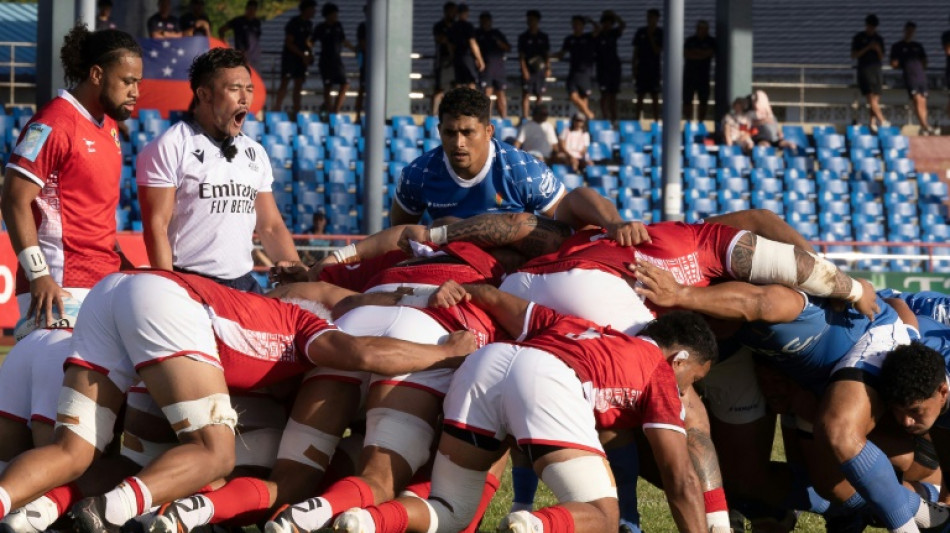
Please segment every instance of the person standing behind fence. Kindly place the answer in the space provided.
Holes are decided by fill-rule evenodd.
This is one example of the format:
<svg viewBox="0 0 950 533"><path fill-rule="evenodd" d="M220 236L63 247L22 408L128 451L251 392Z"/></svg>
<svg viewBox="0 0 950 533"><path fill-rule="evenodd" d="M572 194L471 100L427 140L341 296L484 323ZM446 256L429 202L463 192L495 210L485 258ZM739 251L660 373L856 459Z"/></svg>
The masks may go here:
<svg viewBox="0 0 950 533"><path fill-rule="evenodd" d="M644 96L649 93L652 99L653 115L654 120L659 120L659 97L661 74L661 59L663 40L663 30L658 25L660 17L659 9L649 9L647 13L647 25L638 29L634 36L632 43L634 48L633 61L633 72L637 95L636 112L636 120L640 119L642 113Z"/></svg>
<svg viewBox="0 0 950 533"><path fill-rule="evenodd" d="M250 0L246 3L244 14L227 21L218 31L218 37L224 41L228 31L233 30L234 34L234 48L243 51L247 57L250 64L255 68L259 68L260 60L260 39L262 32L261 25L262 21L257 16L258 0Z"/></svg>
<svg viewBox="0 0 950 533"><path fill-rule="evenodd" d="M572 33L565 38L560 51L553 56L560 60L566 55L570 55L570 67L566 85L571 101L579 111L589 118L595 117L588 104L592 88L595 60L595 46L593 34L583 32L589 22L593 27L595 32L599 30L597 23L588 17L581 15L574 15L572 19Z"/></svg>
<svg viewBox="0 0 950 533"><path fill-rule="evenodd" d="M315 15L317 4L316 0L301 0L298 6L299 14L290 19L284 29L285 37L281 57L281 79L276 95L275 111L280 111L286 94L288 82L293 79L292 98L294 116L300 109L301 105L302 87L309 67L313 62L310 37L313 29L312 19Z"/></svg>
<svg viewBox="0 0 950 533"><path fill-rule="evenodd" d="M499 115L503 119L507 117L507 106L506 95L507 81L505 65L506 53L512 49L504 34L499 30L492 27L492 16L490 12L486 11L480 14L479 21L479 27L476 31L475 38L485 63L485 68L480 77L480 85L487 96L496 95L495 106Z"/></svg>
<svg viewBox="0 0 950 533"><path fill-rule="evenodd" d="M443 4L443 18L434 24L432 32L436 47L433 72L434 80L434 89L432 99L432 115L437 114L445 90L451 87L454 76L454 66L452 45L450 39L450 30L455 21L458 9L456 2L448 1Z"/></svg>
<svg viewBox="0 0 950 533"><path fill-rule="evenodd" d="M596 65L596 74L601 96L600 106L603 117L615 123L618 119L617 98L620 88L622 66L617 47L619 40L627 24L612 10L605 10L602 14L600 20L600 28L594 32Z"/></svg>
<svg viewBox="0 0 950 533"><path fill-rule="evenodd" d="M205 5L204 0L191 0L190 5L190 12L181 17L180 22L183 36L212 36L210 20L205 10Z"/></svg>
<svg viewBox="0 0 950 533"><path fill-rule="evenodd" d="M321 13L325 20L314 28L312 39L314 43L320 42L320 54L318 64L322 80L324 96L323 107L328 113L340 113L349 86L344 65L342 59L342 47L355 51L357 49L346 39L343 27L339 20L339 7L333 3L325 3ZM335 102L331 103L331 91L333 86L338 86L338 93Z"/></svg>
<svg viewBox="0 0 950 533"><path fill-rule="evenodd" d="M453 49L454 71L455 77L453 85L475 88L480 77L480 73L486 68L479 47L475 38L475 27L468 21L469 7L463 3L458 6L458 18L449 31L449 36Z"/></svg>
<svg viewBox="0 0 950 533"><path fill-rule="evenodd" d="M171 0L158 0L158 12L152 15L147 21L147 27L150 38L156 39L177 38L182 36L178 18L171 14Z"/></svg>
<svg viewBox="0 0 950 533"><path fill-rule="evenodd" d="M880 97L883 83L882 78L882 62L884 58L884 39L876 32L880 21L875 14L868 14L865 19L865 30L854 35L851 47L851 58L857 60L857 81L861 94L866 97L870 114L870 126L875 132L878 126L889 126L889 122L885 120L880 107Z"/></svg>
<svg viewBox="0 0 950 533"><path fill-rule="evenodd" d="M934 135L939 133L929 125L927 109L928 82L926 72L927 60L926 53L922 45L913 39L916 29L916 23L909 21L905 24L903 39L894 43L890 51L890 61L892 68L898 68L902 70L904 83L920 125L920 135Z"/></svg>
<svg viewBox="0 0 950 533"><path fill-rule="evenodd" d="M529 116L530 96L536 96L537 103L541 103L541 98L546 89L546 77L550 76L550 42L547 34L539 29L541 14L538 10L527 10L526 17L528 29L518 36L518 50L522 81L522 99L521 103L523 120Z"/></svg>
<svg viewBox="0 0 950 533"><path fill-rule="evenodd" d="M697 24L695 34L686 39L684 46L684 53L685 59L683 83L683 106L684 118L688 121L693 119L693 96L696 95L698 99L698 114L696 119L701 122L705 120L710 96L710 69L712 61L716 54L716 41L709 33L709 23L705 20L699 20Z"/></svg>

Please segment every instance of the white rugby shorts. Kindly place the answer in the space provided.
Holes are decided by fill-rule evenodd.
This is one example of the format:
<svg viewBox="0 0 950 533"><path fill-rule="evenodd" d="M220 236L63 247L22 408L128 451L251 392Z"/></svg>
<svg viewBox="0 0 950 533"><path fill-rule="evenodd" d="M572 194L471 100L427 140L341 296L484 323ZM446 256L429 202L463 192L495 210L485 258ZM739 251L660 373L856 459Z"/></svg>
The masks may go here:
<svg viewBox="0 0 950 533"><path fill-rule="evenodd" d="M894 323L873 326L866 332L840 361L836 364L831 373L832 377L840 370L850 368L858 369L876 377L880 375L881 367L889 352L898 346L910 344L911 341L907 326L898 318Z"/></svg>
<svg viewBox="0 0 950 533"><path fill-rule="evenodd" d="M72 354L72 330L56 329L39 329L22 339L13 347L0 367L0 416L23 422L38 421L50 424L55 423L59 395L63 380L63 365L67 357Z"/></svg>
<svg viewBox="0 0 950 533"><path fill-rule="evenodd" d="M178 283L163 277L146 274L118 274L110 275L99 282L85 299L73 338L73 352L67 362L104 373L123 392L139 381L137 370L172 357L183 356L222 368L217 351L210 310L195 300Z"/></svg>
<svg viewBox="0 0 950 533"><path fill-rule="evenodd" d="M710 414L720 421L731 424L744 424L753 422L765 416L766 412L766 402L757 380L752 353L746 348L740 348L735 354L714 365L703 381L703 395Z"/></svg>
<svg viewBox="0 0 950 533"><path fill-rule="evenodd" d="M462 429L501 440L510 435L514 436L520 446L528 444L545 445L589 451L603 456L604 452L599 440L591 403L585 398L582 384L572 369L554 355L542 350L505 343L491 343L470 355L456 372L450 388L444 400L444 423Z"/></svg>
<svg viewBox="0 0 950 533"><path fill-rule="evenodd" d="M564 272L541 274L517 272L508 276L499 288L503 291L551 308L560 313L575 316L634 335L655 318L642 299L623 278L600 270L582 269L572 269Z"/></svg>

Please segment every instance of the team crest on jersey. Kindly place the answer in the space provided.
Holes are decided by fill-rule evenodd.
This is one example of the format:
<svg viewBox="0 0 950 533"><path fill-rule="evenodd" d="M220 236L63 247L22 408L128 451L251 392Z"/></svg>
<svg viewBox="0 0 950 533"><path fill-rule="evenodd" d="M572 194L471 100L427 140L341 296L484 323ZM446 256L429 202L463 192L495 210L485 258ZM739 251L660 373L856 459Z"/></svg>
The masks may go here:
<svg viewBox="0 0 950 533"><path fill-rule="evenodd" d="M539 189L540 194L544 197L548 197L555 193L557 189L557 183L554 174L550 169L546 169L542 177Z"/></svg>
<svg viewBox="0 0 950 533"><path fill-rule="evenodd" d="M110 132L111 135L115 143L116 147L121 149L121 145L120 142L116 128L112 128Z"/></svg>
<svg viewBox="0 0 950 533"><path fill-rule="evenodd" d="M249 147L245 149L245 153L248 158L249 158L252 163L256 160L256 152L253 147Z"/></svg>
<svg viewBox="0 0 950 533"><path fill-rule="evenodd" d="M17 145L14 150L14 154L22 157L34 163L38 155L47 140L52 129L50 126L36 122L29 126L21 141Z"/></svg>

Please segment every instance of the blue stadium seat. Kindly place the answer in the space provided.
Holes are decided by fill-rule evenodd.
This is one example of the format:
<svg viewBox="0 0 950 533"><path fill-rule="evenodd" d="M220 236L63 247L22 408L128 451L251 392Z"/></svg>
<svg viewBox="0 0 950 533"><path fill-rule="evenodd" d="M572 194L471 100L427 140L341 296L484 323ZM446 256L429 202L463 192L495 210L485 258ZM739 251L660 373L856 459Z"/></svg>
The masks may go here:
<svg viewBox="0 0 950 533"><path fill-rule="evenodd" d="M302 110L297 112L296 121L298 127L301 131L305 131L306 126L310 123L317 122L320 120L318 114L311 111L304 111Z"/></svg>
<svg viewBox="0 0 950 533"><path fill-rule="evenodd" d="M882 176L883 170L881 160L869 157L856 161L853 174L853 179L870 181Z"/></svg>
<svg viewBox="0 0 950 533"><path fill-rule="evenodd" d="M141 122L142 130L149 134L151 139L160 135L170 127L170 123L168 120L160 119L151 119L151 118Z"/></svg>
<svg viewBox="0 0 950 533"><path fill-rule="evenodd" d="M724 180L720 180L719 185L720 190L729 191L736 193L741 193L746 198L748 198L749 188L749 184L747 180L743 178L729 178Z"/></svg>
<svg viewBox="0 0 950 533"><path fill-rule="evenodd" d="M784 203L780 200L765 200L760 203L757 208L770 210L780 216L784 216Z"/></svg>
<svg viewBox="0 0 950 533"><path fill-rule="evenodd" d="M784 188L782 181L776 178L764 178L753 182L753 188L754 192L761 192L769 198L778 198L782 195Z"/></svg>
<svg viewBox="0 0 950 533"><path fill-rule="evenodd" d="M919 183L920 202L928 203L941 203L947 200L948 196L948 185L942 181L938 181L934 182Z"/></svg>
<svg viewBox="0 0 950 533"><path fill-rule="evenodd" d="M730 156L720 160L724 168L729 168L734 169L741 174L751 169L751 164L749 158L745 156L740 155L738 156Z"/></svg>
<svg viewBox="0 0 950 533"><path fill-rule="evenodd" d="M927 228L927 230L923 235L923 240L926 242L950 242L950 225L944 224L936 224Z"/></svg>
<svg viewBox="0 0 950 533"><path fill-rule="evenodd" d="M813 222L802 220L798 221L794 221L792 225L804 238L811 240L817 240L819 237L819 229L817 224Z"/></svg>
<svg viewBox="0 0 950 533"><path fill-rule="evenodd" d="M788 156L786 153L785 164L786 168L798 170L803 173L809 173L814 171L814 164L813 159L807 156Z"/></svg>
<svg viewBox="0 0 950 533"><path fill-rule="evenodd" d="M323 160L323 147L312 145L299 146L296 152L297 159L305 159L314 161L314 162Z"/></svg>
<svg viewBox="0 0 950 533"><path fill-rule="evenodd" d="M292 168L293 164L293 151L290 146L282 144L272 144L268 150L272 167Z"/></svg>
<svg viewBox="0 0 950 533"><path fill-rule="evenodd" d="M885 150L897 150L903 152L905 155L909 148L909 140L907 137L900 135L895 135L893 136L880 136L881 148Z"/></svg>
<svg viewBox="0 0 950 533"><path fill-rule="evenodd" d="M407 115L405 116L401 115L397 115L392 117L391 121L393 129L396 132L400 131L401 127L405 125L409 125L416 126L415 119L411 116Z"/></svg>
<svg viewBox="0 0 950 533"><path fill-rule="evenodd" d="M916 170L914 160L907 158L902 158L890 161L887 168L888 171L896 172L906 177L914 175Z"/></svg>
<svg viewBox="0 0 950 533"><path fill-rule="evenodd" d="M633 131L626 135L626 136L622 134L621 139L624 144L631 144L637 147L637 151L644 151L648 147L652 145L654 138L652 132L638 131Z"/></svg>
<svg viewBox="0 0 950 533"><path fill-rule="evenodd" d="M816 142L817 148L822 149L830 150L839 154L843 152L845 148L845 139L843 136L836 134L827 134L827 135L816 136Z"/></svg>
<svg viewBox="0 0 950 533"><path fill-rule="evenodd" d="M607 160L611 158L611 153L608 147L602 143L592 142L591 143L588 149L588 157L595 162Z"/></svg>
<svg viewBox="0 0 950 533"><path fill-rule="evenodd" d="M852 150L859 149L867 151L874 155L880 154L880 147L878 143L878 138L869 134L855 135L851 140L851 144Z"/></svg>
<svg viewBox="0 0 950 533"><path fill-rule="evenodd" d="M708 150L704 144L693 143L693 144L684 145L684 154L687 160L697 155L701 155L708 154Z"/></svg>
<svg viewBox="0 0 950 533"><path fill-rule="evenodd" d="M424 139L423 142L423 152L428 152L432 150L441 146L441 139Z"/></svg>
<svg viewBox="0 0 950 533"><path fill-rule="evenodd" d="M355 145L356 139L362 136L362 129L360 125L345 122L341 122L334 128L331 127L334 135L348 140L351 145Z"/></svg>
<svg viewBox="0 0 950 533"><path fill-rule="evenodd" d="M590 120L588 123L588 131L593 139L600 131L611 130L611 124L609 120Z"/></svg>
<svg viewBox="0 0 950 533"><path fill-rule="evenodd" d="M884 127L878 127L878 136L883 139L883 138L888 137L900 136L900 126L888 126Z"/></svg>
<svg viewBox="0 0 950 533"><path fill-rule="evenodd" d="M830 125L819 125L813 127L812 132L813 137L817 138L820 137L833 134L837 134L836 133L835 127Z"/></svg>
<svg viewBox="0 0 950 533"><path fill-rule="evenodd" d="M718 149L718 153L721 161L724 158L743 155L741 148L737 145L727 146L729 145L719 145Z"/></svg>
<svg viewBox="0 0 950 533"><path fill-rule="evenodd" d="M807 179L797 179L787 183L786 193L793 192L798 194L803 199L813 200L817 197L816 192L815 182Z"/></svg>
<svg viewBox="0 0 950 533"><path fill-rule="evenodd" d="M264 133L264 127L263 123L256 121L245 120L242 126L242 132L254 141L260 142Z"/></svg>
<svg viewBox="0 0 950 533"><path fill-rule="evenodd" d="M312 144L318 144L325 141L330 136L327 124L320 122L311 122L306 124L305 128L302 130L304 135L310 138Z"/></svg>
<svg viewBox="0 0 950 533"><path fill-rule="evenodd" d="M704 169L694 168L688 168L683 169L683 180L685 187L689 188L693 187L695 182L696 178L709 178L710 176L708 172ZM655 184L659 185L659 181Z"/></svg>
<svg viewBox="0 0 950 533"><path fill-rule="evenodd" d="M291 145L294 139L297 134L297 127L294 122L286 121L274 122L268 131L268 133L275 135L280 139L282 144Z"/></svg>
<svg viewBox="0 0 950 533"><path fill-rule="evenodd" d="M775 156L777 153L775 147L771 146L755 145L752 152L752 159L756 161L761 158L771 156Z"/></svg>
<svg viewBox="0 0 950 533"><path fill-rule="evenodd" d="M619 132L608 129L603 129L591 134L592 140L603 144L611 149L615 149L619 148L620 142L620 137Z"/></svg>
<svg viewBox="0 0 950 533"><path fill-rule="evenodd" d="M820 194L819 199L824 202L833 201L847 201L850 193L850 188L848 182L843 180L830 180L819 185L819 190Z"/></svg>
<svg viewBox="0 0 950 533"><path fill-rule="evenodd" d="M340 114L332 113L328 115L328 122L330 126L331 130L335 135L339 135L338 130L339 127L345 124L352 124L352 117L348 114Z"/></svg>
<svg viewBox="0 0 950 533"><path fill-rule="evenodd" d="M266 125L266 129L269 133L273 130L274 126L277 122L288 121L289 119L287 113L282 111L269 111L265 113L264 121Z"/></svg>
<svg viewBox="0 0 950 533"><path fill-rule="evenodd" d="M416 159L422 155L420 150L417 148L401 148L392 150L392 161L401 162L407 164L411 163Z"/></svg>
<svg viewBox="0 0 950 533"><path fill-rule="evenodd" d="M161 120L161 112L156 109L144 108L142 109L138 109L138 119L140 123L141 123L147 120Z"/></svg>
<svg viewBox="0 0 950 533"><path fill-rule="evenodd" d="M722 212L725 213L729 213L746 210L750 209L750 203L748 199L729 199L724 202Z"/></svg>
<svg viewBox="0 0 950 533"><path fill-rule="evenodd" d="M856 138L862 136L871 136L871 131L867 125L859 124L855 124L853 125L848 125L846 129L846 137L852 141Z"/></svg>
<svg viewBox="0 0 950 533"><path fill-rule="evenodd" d="M629 120L621 120L618 125L618 129L624 142L627 142L630 136L636 132L642 132L641 125L639 121Z"/></svg>
<svg viewBox="0 0 950 533"><path fill-rule="evenodd" d="M771 171L776 175L781 175L784 171L785 167L783 159L777 156L772 155L770 156L761 156L755 160L755 167L767 169Z"/></svg>
<svg viewBox="0 0 950 533"><path fill-rule="evenodd" d="M803 221L814 222L817 220L817 212L815 203L807 200L796 200L794 201L786 201L786 210L789 220L793 222Z"/></svg>
<svg viewBox="0 0 950 533"><path fill-rule="evenodd" d="M798 125L783 125L782 128L783 136L785 140L795 144L796 146L804 148L809 146L807 136L802 126Z"/></svg>
<svg viewBox="0 0 950 533"><path fill-rule="evenodd" d="M561 179L565 186L568 190L572 190L577 188L583 186L583 177L578 174L568 173Z"/></svg>
<svg viewBox="0 0 950 533"><path fill-rule="evenodd" d="M622 151L622 161L624 166L631 166L640 169L651 167L651 159L649 155L641 152L626 150L628 151ZM626 147L631 145L622 145Z"/></svg>
<svg viewBox="0 0 950 533"><path fill-rule="evenodd" d="M770 170L758 168L752 168L749 175L750 182L754 185L759 181L765 179L775 179L775 175Z"/></svg>
<svg viewBox="0 0 950 533"><path fill-rule="evenodd" d="M686 215L689 222L693 222L719 213L719 209L716 200L713 198L696 198L690 203L689 199L687 200L688 204L688 207Z"/></svg>
<svg viewBox="0 0 950 533"><path fill-rule="evenodd" d="M402 124L395 130L397 138L406 139L418 144L425 138L425 134L424 129L414 124Z"/></svg>
<svg viewBox="0 0 950 533"><path fill-rule="evenodd" d="M348 165L355 165L357 158L357 149L352 146L337 146L329 148L328 159Z"/></svg>
<svg viewBox="0 0 950 533"><path fill-rule="evenodd" d="M423 126L426 132L428 138L436 139L439 138L438 128L439 120L437 116L426 116L424 120Z"/></svg>
<svg viewBox="0 0 950 533"><path fill-rule="evenodd" d="M715 168L717 164L716 157L708 154L702 154L698 155L695 155L690 158L689 163L690 167L708 170Z"/></svg>

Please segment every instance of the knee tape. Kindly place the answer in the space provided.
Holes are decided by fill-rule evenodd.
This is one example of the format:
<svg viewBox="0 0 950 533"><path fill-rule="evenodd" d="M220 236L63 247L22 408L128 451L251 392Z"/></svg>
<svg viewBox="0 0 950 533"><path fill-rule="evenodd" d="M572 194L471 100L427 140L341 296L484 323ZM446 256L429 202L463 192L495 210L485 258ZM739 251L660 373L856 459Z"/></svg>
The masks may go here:
<svg viewBox="0 0 950 533"><path fill-rule="evenodd" d="M195 431L210 425L224 425L230 428L233 432L238 420L238 415L231 405L229 394L217 393L200 399L175 403L162 408L163 412L177 435Z"/></svg>
<svg viewBox="0 0 950 533"><path fill-rule="evenodd" d="M282 430L275 428L261 428L240 432L235 442L236 447L235 466L258 466L268 468L272 468L276 460L282 437Z"/></svg>
<svg viewBox="0 0 950 533"><path fill-rule="evenodd" d="M434 429L427 422L416 416L397 410L385 408L374 408L367 411L366 424L366 433L364 446L377 446L397 453L405 459L415 473L430 457L430 446L434 436Z"/></svg>
<svg viewBox="0 0 950 533"><path fill-rule="evenodd" d="M548 465L541 473L541 478L557 498L559 503L572 502L589 502L605 498L617 498L617 490L613 479L602 457L594 455L587 455Z"/></svg>
<svg viewBox="0 0 950 533"><path fill-rule="evenodd" d="M146 466L161 454L170 449L178 444L177 442L166 443L147 440L125 431L122 436L122 441L120 451L121 455L131 460L141 467Z"/></svg>
<svg viewBox="0 0 950 533"><path fill-rule="evenodd" d="M332 458L340 439L339 436L332 435L307 425L289 419L282 435L277 455L278 459L288 459L306 465L321 471L325 471L326 466L317 461L321 458L319 454L327 456L327 465Z"/></svg>
<svg viewBox="0 0 950 533"><path fill-rule="evenodd" d="M99 451L103 451L112 439L114 426L118 415L106 407L99 405L93 400L71 388L62 387L58 402L55 428L64 427L91 444Z"/></svg>
<svg viewBox="0 0 950 533"><path fill-rule="evenodd" d="M486 480L487 472L468 469L458 466L442 453L437 453L432 472L432 493L426 502L430 509L430 531L450 531L461 531L467 527L477 512Z"/></svg>

